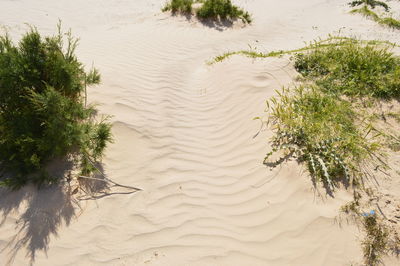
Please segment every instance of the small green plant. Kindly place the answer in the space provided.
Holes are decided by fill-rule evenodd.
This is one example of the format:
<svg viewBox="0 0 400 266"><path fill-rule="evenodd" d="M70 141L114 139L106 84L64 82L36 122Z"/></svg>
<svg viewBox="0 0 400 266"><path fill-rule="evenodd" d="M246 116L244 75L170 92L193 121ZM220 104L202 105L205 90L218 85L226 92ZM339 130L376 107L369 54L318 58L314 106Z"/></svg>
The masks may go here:
<svg viewBox="0 0 400 266"><path fill-rule="evenodd" d="M381 257L387 252L388 248L388 238L389 234L388 230L382 223L378 222L376 214L370 215L363 217L363 225L366 235L366 236L362 242L363 252L364 254L365 264L373 266L381 264Z"/></svg>
<svg viewBox="0 0 400 266"><path fill-rule="evenodd" d="M252 20L251 15L246 11L232 4L231 0L196 0L198 1L190 0L172 0L166 3L166 4L162 9L163 12L167 11L171 11L174 13L192 13L192 5L195 3L200 3L201 6L196 12L197 17L201 19L226 20L232 21L237 19L241 19L245 23L251 24Z"/></svg>
<svg viewBox="0 0 400 266"><path fill-rule="evenodd" d="M377 143L368 141L355 124L357 114L352 108L351 104L332 95L324 93L318 86L304 85L291 90L284 89L276 96L267 101L268 123L275 132L272 142L273 150L267 154L264 163L273 164L269 160L274 153L280 151L284 152L283 156L297 157L300 162L305 162L310 173L315 181L322 181L332 192L336 183L342 181L349 182L360 176L359 165L380 147Z"/></svg>
<svg viewBox="0 0 400 266"><path fill-rule="evenodd" d="M243 22L247 23L251 23L252 19L249 13L243 10L232 4L231 0L205 0L201 8L197 12L197 17L204 19L210 18L217 19L221 19L225 20L226 19L233 20L238 18L242 20Z"/></svg>
<svg viewBox="0 0 400 266"><path fill-rule="evenodd" d="M363 5L366 7L368 6L374 9L375 7L379 6L384 8L386 10L384 11L389 11L390 8L386 3L382 1L372 0L357 0L349 3L350 6L353 7Z"/></svg>
<svg viewBox="0 0 400 266"><path fill-rule="evenodd" d="M52 159L73 155L79 163L83 175L87 175L95 170L89 160L96 161L101 158L107 143L111 141L110 124L103 120L95 121L95 110L93 106L86 107L86 86L100 83L100 76L97 70L93 69L87 73L75 54L78 40L72 37L71 32L64 34L59 24L59 32L56 36L42 37L37 30L33 28L23 36L18 45L14 44L7 35L0 37L0 164L4 171L0 185L17 188L31 181L41 185L56 181L46 173L45 167Z"/></svg>
<svg viewBox="0 0 400 266"><path fill-rule="evenodd" d="M386 18L382 18L377 22L383 25L385 25L392 28L399 29L400 29L400 21L392 17L384 17Z"/></svg>
<svg viewBox="0 0 400 266"><path fill-rule="evenodd" d="M193 0L171 0L171 1L166 3L166 4L162 9L163 12L170 11L173 13L191 13L192 11L192 6L194 2Z"/></svg>
<svg viewBox="0 0 400 266"><path fill-rule="evenodd" d="M372 9L373 8L378 5L383 6L387 12L389 9L389 7L386 3L378 1L371 1L375 3L376 4L364 4L364 6L360 8L351 10L351 13L357 13L362 15L373 20L379 24L395 29L400 29L400 21L392 17L383 17L379 15L375 12L368 8L369 5ZM353 1L350 5L354 7L354 6L358 6L357 4L351 4L356 2L361 4L358 5L361 5L363 1Z"/></svg>

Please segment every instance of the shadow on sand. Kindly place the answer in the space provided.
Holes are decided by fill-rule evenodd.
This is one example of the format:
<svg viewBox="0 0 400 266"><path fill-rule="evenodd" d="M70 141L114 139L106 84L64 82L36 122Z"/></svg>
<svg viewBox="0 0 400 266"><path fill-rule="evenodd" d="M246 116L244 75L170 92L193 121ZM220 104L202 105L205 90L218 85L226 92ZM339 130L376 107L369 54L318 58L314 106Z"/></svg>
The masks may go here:
<svg viewBox="0 0 400 266"><path fill-rule="evenodd" d="M53 235L57 236L58 229L63 223L68 226L73 218L76 214L76 209L72 198L65 189L64 185L56 185L38 190L35 186L29 185L17 191L9 191L1 188L0 209L1 221L0 226L4 226L5 222L11 213L16 219L15 226L9 230L15 230L15 235L11 239L7 239L8 243L0 250L8 259L6 263L10 265L21 248L26 248L27 252L26 256L32 264L38 251L47 252L50 236ZM14 213L18 213L16 218Z"/></svg>
<svg viewBox="0 0 400 266"><path fill-rule="evenodd" d="M67 176L71 167L70 162L56 163L50 173L60 178L62 181L58 184L40 188L40 189L33 185L28 185L17 191L11 191L4 188L0 188L0 228L4 231L10 232L9 238L3 235L0 241L0 249L1 265L8 265L12 264L17 254L21 251L26 250L26 258L30 261L30 265L34 263L37 252L42 252L47 253L51 236L57 236L60 226L69 226L72 220L80 215L82 211L79 196L84 196L84 200L101 198L109 195L134 193L136 191L123 193L110 193L110 183L102 181L107 177L103 174L94 175L95 179L81 179L75 182L68 182ZM98 164L99 170L103 170Z"/></svg>
<svg viewBox="0 0 400 266"><path fill-rule="evenodd" d="M236 21L240 21L240 19L234 20L234 21L227 19L212 19L214 18L202 19L198 18L196 15L192 14L185 14L171 13L173 17L181 16L185 17L187 21L192 22L194 18L204 26L215 29L216 30L221 32L228 29L232 27ZM244 27L245 25L241 26Z"/></svg>

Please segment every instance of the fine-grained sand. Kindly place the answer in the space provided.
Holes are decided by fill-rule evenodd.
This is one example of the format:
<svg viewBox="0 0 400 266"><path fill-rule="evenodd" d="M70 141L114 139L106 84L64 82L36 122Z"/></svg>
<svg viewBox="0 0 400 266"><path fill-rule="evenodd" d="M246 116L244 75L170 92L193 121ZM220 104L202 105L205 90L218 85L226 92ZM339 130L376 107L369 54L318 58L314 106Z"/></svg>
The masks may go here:
<svg viewBox="0 0 400 266"><path fill-rule="evenodd" d="M58 19L62 20L64 28L72 28L74 35L82 38L77 53L89 68L93 62L102 74L102 85L89 90L89 101L99 104L100 114L111 115L115 142L107 150L103 165L106 175L117 182L143 188L142 192L126 195L117 194L80 202L80 208L70 201L61 188L50 188L37 191L30 187L11 193L3 191L0 197L0 264L28 265L34 259L35 265L315 265L349 265L362 259L358 228L335 219L341 206L352 196L339 190L334 199L318 195L306 173L294 161L270 171L261 163L269 147L267 141L270 131L264 130L255 138L261 123L252 119L263 114L266 99L275 94L275 90L291 83L296 75L287 57L256 60L236 56L224 62L210 66L205 62L224 52L257 47L261 51L301 48L304 43L340 30L342 35L373 39L399 41L400 33L377 26L374 22L347 13L346 0L251 0L233 1L254 14L254 24L243 28L239 23L228 29L221 26L204 25L195 21L160 13L164 0L41 0L1 0L0 24L8 29L11 37L16 39L29 28L24 23L35 25L42 34L55 34Z"/></svg>

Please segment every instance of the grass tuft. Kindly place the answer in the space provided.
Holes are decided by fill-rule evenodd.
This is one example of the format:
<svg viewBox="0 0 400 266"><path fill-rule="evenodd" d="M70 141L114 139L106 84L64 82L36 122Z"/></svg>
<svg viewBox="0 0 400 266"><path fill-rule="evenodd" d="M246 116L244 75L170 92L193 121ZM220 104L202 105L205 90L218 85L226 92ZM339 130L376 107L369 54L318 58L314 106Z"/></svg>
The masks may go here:
<svg viewBox="0 0 400 266"><path fill-rule="evenodd" d="M237 19L241 19L245 23L250 24L252 21L251 15L247 12L233 4L232 4L231 0L172 0L166 3L166 5L162 8L162 12L171 11L174 13L179 13L188 14L192 13L192 5L195 3L200 3L201 7L197 10L196 9L196 14L199 19L211 19L219 21L220 20L227 20L232 21Z"/></svg>
<svg viewBox="0 0 400 266"><path fill-rule="evenodd" d="M197 16L202 19L206 19L211 18L217 20L226 20L226 19L230 20L241 19L245 23L251 24L252 20L250 14L242 9L232 4L231 0L205 0L201 8L197 12Z"/></svg>
<svg viewBox="0 0 400 266"><path fill-rule="evenodd" d="M366 236L362 242L365 264L373 266L381 264L381 259L383 255L387 253L388 247L388 240L389 232L387 228L381 223L377 219L376 214L363 217L363 225L366 235Z"/></svg>
<svg viewBox="0 0 400 266"><path fill-rule="evenodd" d="M170 11L173 13L191 13L192 11L192 6L194 2L193 0L171 0L171 1L166 3L164 7L162 9L163 12Z"/></svg>
<svg viewBox="0 0 400 266"><path fill-rule="evenodd" d="M379 6L385 9L386 13L387 12L391 9L390 8L385 2L376 0L356 0L351 2L348 4L352 7L363 5L365 7L369 6L374 9L375 7Z"/></svg>
<svg viewBox="0 0 400 266"><path fill-rule="evenodd" d="M384 17L386 18L381 18L379 22L380 24L385 25L392 28L399 29L400 29L400 21L391 17Z"/></svg>
<svg viewBox="0 0 400 266"><path fill-rule="evenodd" d="M371 10L365 5L366 6L360 7L362 8L352 10L351 13L357 13L362 15L373 20L379 24L395 29L400 29L400 21L392 17L382 17L380 16L375 12Z"/></svg>
<svg viewBox="0 0 400 266"><path fill-rule="evenodd" d="M356 41L350 40L343 40L339 45L335 45L324 47L316 46L308 53L302 53L295 56L295 69L304 76L315 80L318 85L326 91L349 96L368 96L384 98L400 97L400 59L394 56L388 45L380 45L381 47L371 44L363 45Z"/></svg>
<svg viewBox="0 0 400 266"><path fill-rule="evenodd" d="M295 157L301 162L305 163L314 181L323 183L332 192L338 182L350 183L354 179L360 176L359 165L379 149L379 144L369 140L355 124L357 114L349 102L342 100L331 94L324 93L319 86L311 85L302 85L291 90L287 89L280 91L276 97L272 97L267 103L268 119L267 121L275 133L271 140L273 150L264 158L264 163L271 165L270 158L276 151L284 151L283 156Z"/></svg>

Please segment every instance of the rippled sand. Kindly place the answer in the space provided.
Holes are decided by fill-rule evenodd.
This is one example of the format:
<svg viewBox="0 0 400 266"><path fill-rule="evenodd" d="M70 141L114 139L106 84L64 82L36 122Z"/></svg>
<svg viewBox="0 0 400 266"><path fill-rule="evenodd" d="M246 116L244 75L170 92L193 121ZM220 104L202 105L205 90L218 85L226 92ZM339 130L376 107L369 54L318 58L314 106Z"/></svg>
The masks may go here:
<svg viewBox="0 0 400 266"><path fill-rule="evenodd" d="M77 53L88 67L94 62L102 74L102 85L89 90L89 101L99 104L100 114L111 115L115 143L108 148L104 162L105 174L114 181L143 188L142 192L126 195L118 194L81 202L79 207L70 201L61 188L50 188L39 191L28 187L18 192L3 193L0 200L0 264L11 262L16 265L93 265L347 265L361 259L358 228L336 219L340 206L352 197L345 192L338 192L334 199L318 195L305 171L293 161L271 171L261 163L269 147L267 139L272 133L264 128L255 138L261 123L252 119L263 114L266 100L283 86L291 84L296 76L288 57L254 60L237 56L218 64L206 65L207 61L224 52L255 47L262 51L300 48L304 42L341 30L343 35L399 41L399 34L380 27L361 17L347 14L346 1L312 0L250 0L234 1L254 14L254 24L245 28L239 23L230 28L219 25L206 25L181 17L172 17L159 11L165 0L66 0L20 1L0 1L0 24L6 27L15 40L28 28L24 23L35 25L43 34L54 34L58 18L62 20L65 28L72 28L74 35L82 38Z"/></svg>

